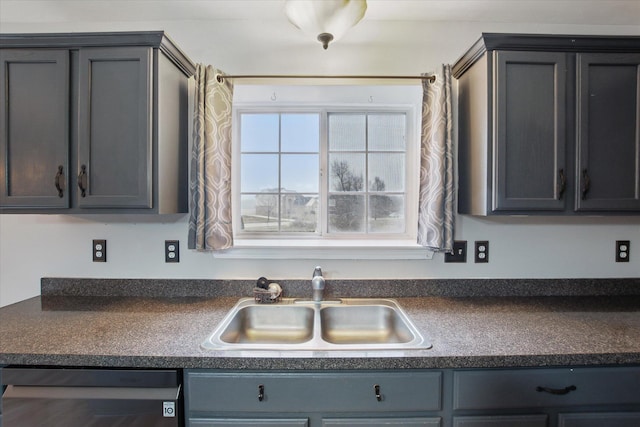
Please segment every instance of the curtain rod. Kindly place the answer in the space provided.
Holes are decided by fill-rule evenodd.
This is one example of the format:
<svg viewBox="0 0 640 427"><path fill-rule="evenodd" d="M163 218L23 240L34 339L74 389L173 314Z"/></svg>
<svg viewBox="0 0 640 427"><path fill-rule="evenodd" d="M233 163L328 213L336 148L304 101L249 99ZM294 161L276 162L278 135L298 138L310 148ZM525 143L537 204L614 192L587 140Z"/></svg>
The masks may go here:
<svg viewBox="0 0 640 427"><path fill-rule="evenodd" d="M225 75L217 74L216 78L218 82L222 83L225 78L230 79L362 79L360 80L369 79L401 79L403 80L410 79L429 80L430 84L436 82L436 75L413 76L403 75L398 76L384 75L307 75Z"/></svg>

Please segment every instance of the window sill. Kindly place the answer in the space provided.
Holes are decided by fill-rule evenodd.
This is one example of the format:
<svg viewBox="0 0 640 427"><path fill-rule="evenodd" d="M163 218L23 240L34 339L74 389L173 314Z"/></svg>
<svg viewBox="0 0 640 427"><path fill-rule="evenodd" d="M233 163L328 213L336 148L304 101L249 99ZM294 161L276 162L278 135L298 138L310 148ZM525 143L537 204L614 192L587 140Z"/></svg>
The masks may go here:
<svg viewBox="0 0 640 427"><path fill-rule="evenodd" d="M433 252L415 243L404 241L387 241L383 240L375 241L344 240L332 241L302 240L260 240L236 239L234 247L225 251L214 253L214 257L230 259L319 259L376 260L393 260L432 259Z"/></svg>

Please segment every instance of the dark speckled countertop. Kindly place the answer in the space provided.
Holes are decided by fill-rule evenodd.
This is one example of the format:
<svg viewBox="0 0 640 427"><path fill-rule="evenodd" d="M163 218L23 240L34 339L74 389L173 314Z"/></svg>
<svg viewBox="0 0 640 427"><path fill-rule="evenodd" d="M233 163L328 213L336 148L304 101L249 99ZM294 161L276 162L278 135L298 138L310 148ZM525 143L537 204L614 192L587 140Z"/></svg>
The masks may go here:
<svg viewBox="0 0 640 427"><path fill-rule="evenodd" d="M394 297L433 347L427 350L383 351L204 351L200 346L240 297L250 295L251 281L180 281L92 279L60 279L42 280L42 295L0 309L0 364L72 366L255 369L372 369L548 366L640 363L640 279L562 280L399 281L375 284L370 289L385 289L384 297ZM371 282L346 281L332 284L327 290L327 296L374 296L363 291ZM308 282L282 281L287 296L307 296Z"/></svg>

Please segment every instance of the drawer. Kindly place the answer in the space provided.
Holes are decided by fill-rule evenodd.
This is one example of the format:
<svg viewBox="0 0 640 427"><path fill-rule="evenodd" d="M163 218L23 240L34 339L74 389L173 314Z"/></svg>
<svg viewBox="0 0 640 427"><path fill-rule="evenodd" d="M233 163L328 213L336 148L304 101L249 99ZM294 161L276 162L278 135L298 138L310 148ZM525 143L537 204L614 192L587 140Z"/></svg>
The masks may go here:
<svg viewBox="0 0 640 427"><path fill-rule="evenodd" d="M618 412L616 413L590 413L568 414L560 414L558 417L558 427L600 427L604 426L609 427L636 427L640 426L640 412Z"/></svg>
<svg viewBox="0 0 640 427"><path fill-rule="evenodd" d="M345 418L323 419L322 423L322 427L353 427L357 426L368 427L441 427L441 420L439 417L427 418L420 417L422 418Z"/></svg>
<svg viewBox="0 0 640 427"><path fill-rule="evenodd" d="M506 415L504 416L476 416L454 417L453 427L511 427L515 426L522 427L547 427L547 415Z"/></svg>
<svg viewBox="0 0 640 427"><path fill-rule="evenodd" d="M640 367L609 367L605 368L575 368L493 370L471 371L454 371L454 409L483 409L551 407L581 405L630 404L640 404Z"/></svg>
<svg viewBox="0 0 640 427"><path fill-rule="evenodd" d="M214 413L225 412L262 412L266 411L295 412L355 412L418 411L439 410L441 406L441 372L407 371L400 373L376 372L304 373L214 373L203 371L188 371L186 375L186 391L188 411Z"/></svg>
<svg viewBox="0 0 640 427"><path fill-rule="evenodd" d="M218 418L214 419L200 418L188 420L188 427L308 427L308 419L267 419L263 418L257 419L230 419Z"/></svg>

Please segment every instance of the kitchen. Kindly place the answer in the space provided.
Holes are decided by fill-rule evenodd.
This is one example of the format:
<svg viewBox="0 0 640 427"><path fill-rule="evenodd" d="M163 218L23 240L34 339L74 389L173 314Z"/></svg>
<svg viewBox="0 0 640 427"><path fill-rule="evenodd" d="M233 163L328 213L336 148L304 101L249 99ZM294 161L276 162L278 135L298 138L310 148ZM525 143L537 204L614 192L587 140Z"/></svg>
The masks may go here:
<svg viewBox="0 0 640 427"><path fill-rule="evenodd" d="M455 236L457 240L490 242L490 262L443 263L443 254L435 254L431 260L366 260L353 253L352 259L332 259L331 254L319 259L252 259L224 258L186 250L187 215L168 216L0 215L0 305L5 306L40 294L41 277L230 280L253 280L261 276L286 280L309 279L315 265L321 263L327 280L358 279L559 279L638 278L640 259L631 251L629 262L615 263L615 241L628 239L633 247L640 238L640 221L637 216L537 217L477 217L457 215ZM313 40L309 41L282 17L276 2L154 2L156 7L151 9L148 2L105 3L89 2L90 7L80 9L75 2L61 2L58 9L50 9L56 2L14 2L2 0L0 28L2 33L165 30L194 61L213 64L231 74L372 74L406 75L431 71L440 63L453 63L485 32L620 35L640 35L636 2L616 2L616 7L607 6L605 12L592 11L591 19L586 12L594 2L554 2L541 9L538 2L517 2L518 7L504 7L504 2L460 2L461 9L447 10L443 2L402 2L409 15L397 15L376 8L386 2L371 1L366 18L325 51ZM108 240L108 263L93 263L91 256L92 239ZM164 240L180 240L180 263L165 263ZM421 20L409 19L417 10L421 10ZM234 18L241 12L250 15L245 21ZM585 12L584 16L575 16L576 7ZM272 3L261 10L257 4ZM274 35L273 43L264 35Z"/></svg>

